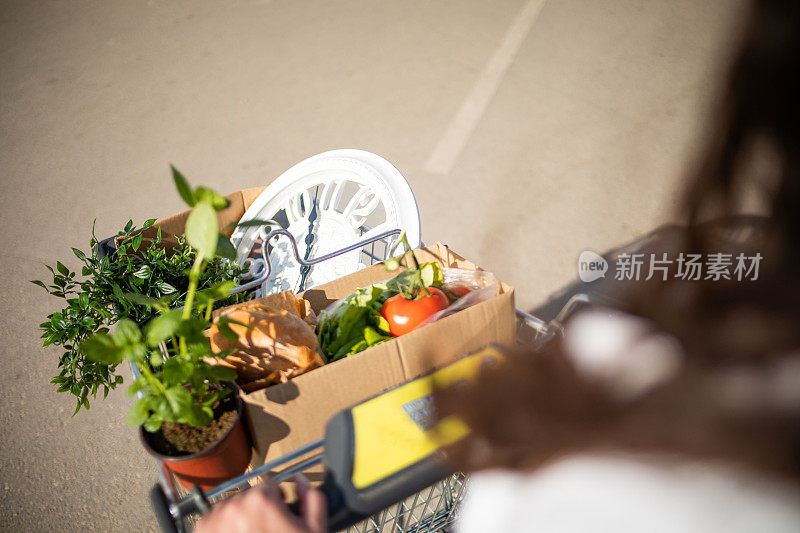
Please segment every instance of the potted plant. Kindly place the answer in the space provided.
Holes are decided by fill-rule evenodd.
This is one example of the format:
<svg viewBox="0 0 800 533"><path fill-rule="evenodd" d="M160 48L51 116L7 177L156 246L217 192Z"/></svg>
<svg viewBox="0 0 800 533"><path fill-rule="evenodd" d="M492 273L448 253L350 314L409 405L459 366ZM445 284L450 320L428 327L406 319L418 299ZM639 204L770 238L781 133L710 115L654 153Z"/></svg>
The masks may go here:
<svg viewBox="0 0 800 533"><path fill-rule="evenodd" d="M212 364L214 358L227 356L226 352L214 354L204 331L210 326L211 314L216 301L229 295L234 285L234 281L224 281L199 291L198 284L208 264L218 253L218 244L228 240L220 237L216 212L227 207L227 200L203 186L193 190L178 172L172 174L181 195L192 208L185 227L186 242L196 251L188 276L188 286L182 308L170 307L170 297L156 298L139 294L126 294L130 300L156 310L157 316L141 327L129 319L120 319L114 332L100 331L86 339L79 348L89 360L108 365L128 361L137 367L140 373L128 390L129 395L139 394L140 398L128 413L127 420L130 425L140 425L143 444L150 453L163 461L187 487L196 484L205 490L244 472L249 463L251 451L242 419L242 404L231 381L237 377L232 369ZM221 334L235 339L236 335L228 325L230 321L223 318L217 323Z"/></svg>
<svg viewBox="0 0 800 533"><path fill-rule="evenodd" d="M155 224L155 219L149 219L139 231L130 220L115 237L115 249L112 255L101 254L93 223L89 250L71 249L80 262L79 270L73 271L60 261L53 266L46 266L52 275L52 282L31 281L64 302L63 308L53 313L40 325L44 346L54 345L63 348L58 365L58 374L51 381L59 391L76 396L75 416L82 408L90 409L89 397L96 397L99 390L105 396L123 382L123 377L116 372L116 366L88 360L80 349L81 343L95 333L104 332L122 319L129 319L141 327L158 314L155 307L139 303L130 294L153 297L174 308L184 304L189 284L189 272L197 253L183 236L176 236L166 251L159 227L152 239L143 239L143 232ZM219 255L233 257L232 248L218 250L218 256L208 260L197 286L204 289L235 278L238 272ZM245 300L245 294L237 294L216 302L217 306L228 305ZM176 182L186 182L178 170L172 169Z"/></svg>

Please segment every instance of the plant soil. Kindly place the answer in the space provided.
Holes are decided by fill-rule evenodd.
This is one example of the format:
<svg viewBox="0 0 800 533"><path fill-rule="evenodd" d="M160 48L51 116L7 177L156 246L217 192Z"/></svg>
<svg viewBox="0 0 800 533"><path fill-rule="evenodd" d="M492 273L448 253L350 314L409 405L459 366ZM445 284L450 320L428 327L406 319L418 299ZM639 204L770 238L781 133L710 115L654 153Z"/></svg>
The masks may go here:
<svg viewBox="0 0 800 533"><path fill-rule="evenodd" d="M235 422L237 413L235 401L229 396L220 402L215 410L215 418L209 425L202 427L195 427L185 424L166 422L162 424L161 430L148 435L149 443L155 451L163 455L172 456L182 456L201 452L214 444L223 437Z"/></svg>

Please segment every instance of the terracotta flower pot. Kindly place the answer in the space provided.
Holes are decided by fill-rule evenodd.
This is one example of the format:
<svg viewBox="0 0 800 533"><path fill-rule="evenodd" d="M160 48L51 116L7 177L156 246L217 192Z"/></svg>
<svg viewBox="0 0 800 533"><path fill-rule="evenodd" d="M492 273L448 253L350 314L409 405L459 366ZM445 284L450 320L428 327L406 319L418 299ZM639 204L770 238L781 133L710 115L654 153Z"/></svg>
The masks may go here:
<svg viewBox="0 0 800 533"><path fill-rule="evenodd" d="M250 462L252 452L243 421L243 403L234 390L234 400L236 404L236 417L235 421L222 438L209 448L195 454L179 456L168 456L155 451L149 443L148 434L144 428L140 428L140 438L145 448L150 454L163 462L166 467L174 473L181 484L189 490L195 484L203 490L207 490L243 473L247 468Z"/></svg>

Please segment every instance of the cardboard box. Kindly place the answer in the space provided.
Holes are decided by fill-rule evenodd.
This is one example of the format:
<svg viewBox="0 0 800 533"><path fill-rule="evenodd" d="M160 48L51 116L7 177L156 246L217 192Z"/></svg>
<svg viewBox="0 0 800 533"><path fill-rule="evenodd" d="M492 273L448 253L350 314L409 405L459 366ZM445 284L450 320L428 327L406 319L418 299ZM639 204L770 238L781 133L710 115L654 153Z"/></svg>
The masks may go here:
<svg viewBox="0 0 800 533"><path fill-rule="evenodd" d="M254 448L253 467L278 458L323 436L326 423L335 414L341 410L424 374L491 343L513 346L516 330L513 288L499 281L498 294L494 297L415 331L294 378L290 381L246 394L242 393ZM309 302L316 313L357 289L392 277L381 263L326 284L308 290L298 295ZM415 250L419 262L436 261L443 267L474 269L479 268L450 250L446 245L439 243L433 246Z"/></svg>
<svg viewBox="0 0 800 533"><path fill-rule="evenodd" d="M240 190L224 197L230 202L229 207L216 213L220 230L228 236L232 235L235 226L247 210L266 187L258 187ZM150 241L154 240L159 229L162 233L162 246L169 251L176 243L175 235L182 235L185 230L185 223L191 211L187 210L178 214L159 220L151 227L143 231L143 241L147 247Z"/></svg>
<svg viewBox="0 0 800 533"><path fill-rule="evenodd" d="M489 344L514 345L516 329L513 288L499 281L499 291L495 297L403 336L301 375L291 381L247 394L242 393L254 448L253 467L278 458L323 436L325 425L330 417L341 410L419 376ZM333 302L349 294L354 290L392 277L382 265L375 265L329 283L308 290L299 295L308 301L317 313ZM220 228L229 235L244 213L265 188L243 189L227 196L231 206L217 214ZM421 262L436 261L443 267L474 269L478 267L450 250L445 244L438 244L419 250L415 253ZM144 241L154 238L159 227L162 231L163 244L167 249L175 242L174 235L182 234L190 210L161 220L144 232Z"/></svg>

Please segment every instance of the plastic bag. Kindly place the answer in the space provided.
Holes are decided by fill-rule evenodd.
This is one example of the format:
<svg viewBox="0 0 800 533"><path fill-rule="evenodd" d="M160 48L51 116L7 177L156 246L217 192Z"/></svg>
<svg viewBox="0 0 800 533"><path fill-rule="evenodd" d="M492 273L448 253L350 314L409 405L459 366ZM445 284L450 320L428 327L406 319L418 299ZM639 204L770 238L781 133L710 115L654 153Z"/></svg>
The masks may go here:
<svg viewBox="0 0 800 533"><path fill-rule="evenodd" d="M417 329L453 314L457 312L492 298L497 295L499 287L496 277L492 273L479 270L470 270L450 268L443 268L444 283L445 293L449 296L453 293L460 294L459 288L470 290L446 308L432 315L420 324Z"/></svg>

